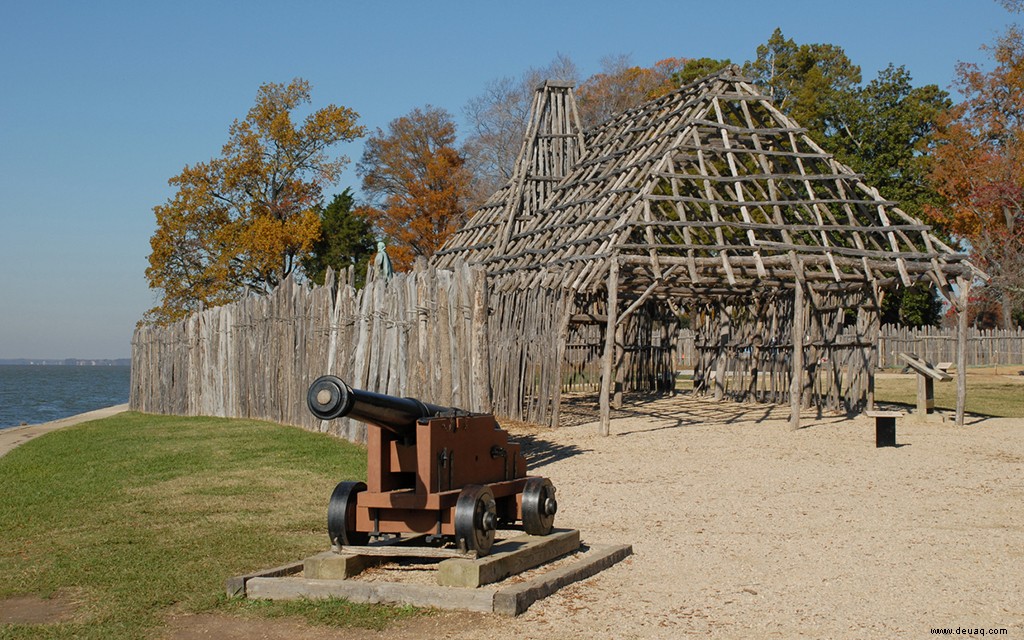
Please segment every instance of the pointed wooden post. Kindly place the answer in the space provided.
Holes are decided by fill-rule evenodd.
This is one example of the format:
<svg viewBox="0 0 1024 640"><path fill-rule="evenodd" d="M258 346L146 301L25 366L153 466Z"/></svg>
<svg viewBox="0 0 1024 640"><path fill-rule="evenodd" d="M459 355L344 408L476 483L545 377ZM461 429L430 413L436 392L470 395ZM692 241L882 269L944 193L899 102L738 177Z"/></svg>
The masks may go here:
<svg viewBox="0 0 1024 640"><path fill-rule="evenodd" d="M473 280L472 338L471 349L471 363L473 374L473 387L472 391L474 411L488 413L492 412L492 400L488 330L489 302L487 275L482 267L476 266L471 269Z"/></svg>
<svg viewBox="0 0 1024 640"><path fill-rule="evenodd" d="M970 278L957 278L959 293L956 308L958 317L957 348L957 401L955 421L957 426L963 426L966 400L967 339L968 333L968 303L971 284Z"/></svg>
<svg viewBox="0 0 1024 640"><path fill-rule="evenodd" d="M608 277L608 303L605 334L605 341L602 362L602 369L600 403L600 418L599 435L608 436L610 432L611 391L614 377L613 366L615 351L615 339L617 320L618 275L619 267L617 258L613 257L611 260Z"/></svg>
<svg viewBox="0 0 1024 640"><path fill-rule="evenodd" d="M621 409L623 401L623 394L625 367L625 327L624 323L618 320L618 313L617 316L615 335L615 351L613 371L614 375L614 381L612 401L612 407L615 409Z"/></svg>
<svg viewBox="0 0 1024 640"><path fill-rule="evenodd" d="M569 326L575 305L574 295L570 294L566 294L569 300L565 300L558 307L563 313L559 326L559 337L556 343L557 349L556 363L563 363L565 360L565 352L568 340L569 330ZM560 376L559 383L554 386L553 411L551 422L551 427L558 427L560 419L560 410L563 378Z"/></svg>
<svg viewBox="0 0 1024 640"><path fill-rule="evenodd" d="M717 305L719 311L718 336L716 352L716 369L715 374L714 397L715 401L721 401L725 396L728 355L728 346L731 339L732 330L731 317L733 310L732 305Z"/></svg>
<svg viewBox="0 0 1024 640"><path fill-rule="evenodd" d="M794 295L792 333L792 343L793 351L791 360L790 403L791 408L790 429L797 430L800 426L800 414L802 406L804 367L804 357L805 311L804 291L802 282L798 278L794 284Z"/></svg>
<svg viewBox="0 0 1024 640"><path fill-rule="evenodd" d="M878 287L877 282L872 282L872 289L874 300L874 309L870 311L869 338L868 342L874 346L870 348L867 366L868 381L867 398L867 410L875 410L875 398L876 370L878 369L880 356L879 352L881 339L881 310L886 292Z"/></svg>

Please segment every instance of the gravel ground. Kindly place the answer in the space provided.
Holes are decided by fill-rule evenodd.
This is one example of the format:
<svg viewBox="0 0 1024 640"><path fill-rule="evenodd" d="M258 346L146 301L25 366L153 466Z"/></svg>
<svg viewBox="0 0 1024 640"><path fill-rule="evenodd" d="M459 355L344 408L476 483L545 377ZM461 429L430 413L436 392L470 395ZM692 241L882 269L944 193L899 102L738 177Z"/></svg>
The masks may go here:
<svg viewBox="0 0 1024 640"><path fill-rule="evenodd" d="M627 561L541 601L515 621L481 625L481 638L507 628L518 638L672 638L691 634L728 638L925 637L932 628L1007 630L1007 637L1024 638L1024 419L970 419L966 427L902 418L897 425L897 448L875 449L872 419L807 416L805 429L789 431L785 409L695 400L680 396L632 408L638 414L612 421L611 437L598 437L594 423L536 433L530 447L542 462L531 471L552 478L559 492L558 526L579 528L586 542L631 543L636 554Z"/></svg>

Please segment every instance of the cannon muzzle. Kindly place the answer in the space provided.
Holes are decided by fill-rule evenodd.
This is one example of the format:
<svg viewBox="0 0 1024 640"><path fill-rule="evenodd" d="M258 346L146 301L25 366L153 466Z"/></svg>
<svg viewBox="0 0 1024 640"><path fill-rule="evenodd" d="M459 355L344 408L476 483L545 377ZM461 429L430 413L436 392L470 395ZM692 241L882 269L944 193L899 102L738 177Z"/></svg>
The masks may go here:
<svg viewBox="0 0 1024 640"><path fill-rule="evenodd" d="M307 404L313 415L322 420L329 420L341 417L349 417L371 425L386 429L402 436L408 436L413 433L418 420L441 415L469 415L462 410L425 403L413 398L401 398L353 388L336 376L326 375L314 380L307 394Z"/></svg>

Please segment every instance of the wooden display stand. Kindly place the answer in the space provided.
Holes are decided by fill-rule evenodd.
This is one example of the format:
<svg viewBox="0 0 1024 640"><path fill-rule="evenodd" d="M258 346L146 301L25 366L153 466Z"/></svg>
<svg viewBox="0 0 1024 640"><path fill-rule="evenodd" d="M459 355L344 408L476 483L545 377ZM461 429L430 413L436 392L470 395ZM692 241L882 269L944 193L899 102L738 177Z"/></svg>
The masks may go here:
<svg viewBox="0 0 1024 640"><path fill-rule="evenodd" d="M917 373L917 406L916 413L920 416L925 416L934 412L934 381L944 382L952 380L952 376L940 367L935 367L924 360L913 355L900 352L899 357L912 369Z"/></svg>

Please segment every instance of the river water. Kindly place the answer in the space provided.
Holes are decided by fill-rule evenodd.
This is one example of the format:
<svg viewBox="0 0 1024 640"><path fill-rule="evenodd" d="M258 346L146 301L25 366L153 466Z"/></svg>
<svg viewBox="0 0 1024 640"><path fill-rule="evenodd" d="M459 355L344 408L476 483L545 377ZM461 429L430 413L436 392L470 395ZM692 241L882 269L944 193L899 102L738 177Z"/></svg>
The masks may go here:
<svg viewBox="0 0 1024 640"><path fill-rule="evenodd" d="M0 428L46 422L94 410L128 402L130 385L130 368L126 366L11 365L0 365Z"/></svg>

